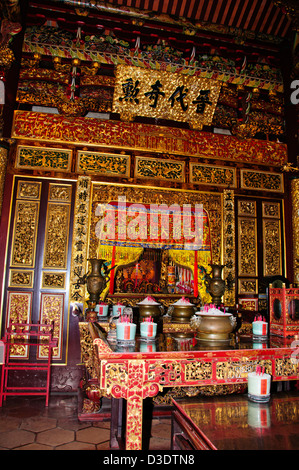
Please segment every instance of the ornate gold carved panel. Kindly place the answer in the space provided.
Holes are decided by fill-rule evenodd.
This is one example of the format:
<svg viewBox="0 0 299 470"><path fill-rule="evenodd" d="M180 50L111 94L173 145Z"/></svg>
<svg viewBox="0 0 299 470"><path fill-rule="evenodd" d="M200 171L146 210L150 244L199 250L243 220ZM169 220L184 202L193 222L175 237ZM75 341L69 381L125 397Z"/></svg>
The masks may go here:
<svg viewBox="0 0 299 470"><path fill-rule="evenodd" d="M256 203L255 201L247 200L239 200L238 203L238 215L241 216L250 216L255 217L256 215Z"/></svg>
<svg viewBox="0 0 299 470"><path fill-rule="evenodd" d="M39 182L35 182L24 180L22 180L18 182L17 193L17 198L20 199L40 200L41 187L41 183Z"/></svg>
<svg viewBox="0 0 299 470"><path fill-rule="evenodd" d="M147 158L137 156L135 162L135 178L142 178L161 179L169 181L184 182L185 180L185 162L167 159L163 159Z"/></svg>
<svg viewBox="0 0 299 470"><path fill-rule="evenodd" d="M54 332L53 336L58 339L58 346L53 349L53 358L57 359L61 359L62 350L61 345L62 347L63 322L64 310L64 305L65 295L61 294L53 293L54 294L42 293L41 298L40 323L49 323L54 322ZM39 350L39 358L47 357L48 348L42 346Z"/></svg>
<svg viewBox="0 0 299 470"><path fill-rule="evenodd" d="M72 150L29 146L18 146L16 164L16 168L27 169L48 170L63 171L68 172L71 168L72 154Z"/></svg>
<svg viewBox="0 0 299 470"><path fill-rule="evenodd" d="M130 155L116 154L110 154L97 152L83 151L77 151L77 169L78 173L91 174L104 175L109 176L130 177Z"/></svg>
<svg viewBox="0 0 299 470"><path fill-rule="evenodd" d="M246 189L250 189L267 191L276 192L284 192L283 175L279 173L267 172L252 170L240 169L241 188Z"/></svg>
<svg viewBox="0 0 299 470"><path fill-rule="evenodd" d="M39 202L27 201L18 200L16 204L15 217L13 232L12 250L11 259L11 266L16 267L34 267L35 263L36 243L39 213Z"/></svg>
<svg viewBox="0 0 299 470"><path fill-rule="evenodd" d="M263 235L264 257L263 263L264 269L264 276L282 275L281 247L281 231L280 220L268 219L263 219Z"/></svg>
<svg viewBox="0 0 299 470"><path fill-rule="evenodd" d="M257 294L258 292L257 279L239 279L239 283L238 290L239 294Z"/></svg>
<svg viewBox="0 0 299 470"><path fill-rule="evenodd" d="M287 159L287 148L285 144L268 141L260 141L252 139L241 139L232 136L228 137L206 132L198 132L193 130L173 128L137 123L127 123L83 117L66 116L55 114L36 113L27 111L15 111L12 137L18 139L40 140L47 142L75 143L81 145L103 148L112 147L126 151L130 149L140 151L164 153L187 156L232 161L237 161L281 167Z"/></svg>
<svg viewBox="0 0 299 470"><path fill-rule="evenodd" d="M47 220L46 235L44 257L44 268L51 268L66 269L68 244L68 237L70 217L70 204L61 204L49 203L48 205Z"/></svg>
<svg viewBox="0 0 299 470"><path fill-rule="evenodd" d="M256 219L249 217L239 217L238 222L238 255L239 271L239 275L248 276L257 276L257 234Z"/></svg>
<svg viewBox="0 0 299 470"><path fill-rule="evenodd" d="M280 203L278 202L263 202L262 205L262 216L264 217L271 218L275 218L279 219L280 217Z"/></svg>
<svg viewBox="0 0 299 470"><path fill-rule="evenodd" d="M45 288L50 289L65 289L66 285L66 273L62 272L50 272L44 271L42 277L42 288L45 289Z"/></svg>
<svg viewBox="0 0 299 470"><path fill-rule="evenodd" d="M242 378L247 377L248 373L255 371L257 364L265 368L267 374L272 372L272 364L271 360L261 360L257 361L244 357L243 360L237 361L231 361L217 362L216 371L216 375L217 379L228 380L226 379Z"/></svg>
<svg viewBox="0 0 299 470"><path fill-rule="evenodd" d="M71 201L72 193L72 189L71 185L63 184L51 183L49 186L49 201L54 202L61 202L70 203Z"/></svg>
<svg viewBox="0 0 299 470"><path fill-rule="evenodd" d="M11 271L10 269L9 287L13 287L32 288L33 286L34 276L34 272L33 270L21 271L23 270L12 269Z"/></svg>
<svg viewBox="0 0 299 470"><path fill-rule="evenodd" d="M12 244L11 259L10 263L12 267L33 268L35 265L35 258L37 237L37 233L39 218L39 203L41 192L41 183L24 180L18 181L17 192L17 198L15 212Z"/></svg>
<svg viewBox="0 0 299 470"><path fill-rule="evenodd" d="M32 293L26 292L8 292L7 307L6 324L7 328L11 323L30 323L31 319L32 301ZM20 345L16 346L12 346L11 351L11 357L19 357L26 358L28 354L28 347L24 345Z"/></svg>
<svg viewBox="0 0 299 470"><path fill-rule="evenodd" d="M213 185L231 187L233 188L236 187L236 168L218 166L212 165L204 165L194 162L190 162L190 182L197 184Z"/></svg>
<svg viewBox="0 0 299 470"><path fill-rule="evenodd" d="M0 214L1 216L2 208L3 196L5 180L6 170L7 166L8 150L5 148L0 146Z"/></svg>

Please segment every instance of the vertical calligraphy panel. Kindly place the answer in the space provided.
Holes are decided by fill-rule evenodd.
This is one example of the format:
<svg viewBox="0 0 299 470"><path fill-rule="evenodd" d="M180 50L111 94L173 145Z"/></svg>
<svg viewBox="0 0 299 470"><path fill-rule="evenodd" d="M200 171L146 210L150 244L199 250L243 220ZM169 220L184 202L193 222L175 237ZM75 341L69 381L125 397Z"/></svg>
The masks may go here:
<svg viewBox="0 0 299 470"><path fill-rule="evenodd" d="M234 190L224 190L223 195L224 199L223 204L223 220L224 224L223 247L223 254L225 269L225 276L226 280L229 285L230 289L225 289L224 300L225 305L235 305L235 293L234 289L235 285L236 270L235 261L235 213Z"/></svg>
<svg viewBox="0 0 299 470"><path fill-rule="evenodd" d="M292 179L291 185L292 195L292 217L293 239L293 250L294 276L294 280L298 285L299 281L299 179Z"/></svg>
<svg viewBox="0 0 299 470"><path fill-rule="evenodd" d="M72 252L72 259L70 289L70 300L73 301L84 302L85 298L85 286L84 286L78 282L78 277L84 276L87 262L88 242L88 227L90 226L89 219L89 209L91 185L91 178L89 177L80 176L78 179L77 186L75 206Z"/></svg>

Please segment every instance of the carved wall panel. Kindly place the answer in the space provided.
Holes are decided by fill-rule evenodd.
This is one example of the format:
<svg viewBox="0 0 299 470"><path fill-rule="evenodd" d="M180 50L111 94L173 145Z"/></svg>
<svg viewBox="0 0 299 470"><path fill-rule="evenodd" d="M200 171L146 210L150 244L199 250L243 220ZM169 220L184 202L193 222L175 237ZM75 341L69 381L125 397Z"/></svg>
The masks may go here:
<svg viewBox="0 0 299 470"><path fill-rule="evenodd" d="M67 282L70 265L70 231L74 201L72 196L74 183L63 182L51 179L41 179L26 177L15 177L13 191L13 205L15 209L12 215L9 244L12 253L8 253L7 271L5 278L5 291L2 308L4 313L2 325L3 329L10 321L37 322L54 322L54 334L58 341L58 345L54 352L53 357L54 362L61 364L66 361L67 351L69 283ZM45 357L46 349L40 348L37 354L41 358ZM26 359L26 354L22 353L23 358Z"/></svg>
<svg viewBox="0 0 299 470"><path fill-rule="evenodd" d="M48 203L47 217L46 234L44 257L44 268L66 269L68 241L68 235L70 220L70 204L64 204Z"/></svg>
<svg viewBox="0 0 299 470"><path fill-rule="evenodd" d="M60 171L69 172L71 168L72 156L72 151L65 149L55 149L42 147L24 146L19 146L17 152L16 165L15 163L16 168L26 169L47 170L53 170Z"/></svg>
<svg viewBox="0 0 299 470"><path fill-rule="evenodd" d="M32 293L18 292L9 292L8 295L7 307L6 318L6 324L7 328L11 323L28 323L31 321L32 303ZM27 358L28 354L28 346L22 345L11 346L11 357L18 357Z"/></svg>
<svg viewBox="0 0 299 470"><path fill-rule="evenodd" d="M62 351L63 328L64 310L65 295L56 293L55 294L41 293L40 323L50 323L54 322L54 337L58 339L58 346L53 349L53 359L61 359ZM47 357L47 348L42 346L39 350L39 358Z"/></svg>
<svg viewBox="0 0 299 470"><path fill-rule="evenodd" d="M138 123L128 123L82 117L73 117L54 114L35 113L27 111L16 111L14 115L14 124L12 138L39 140L46 142L67 143L86 145L95 145L100 148L112 148L125 150L129 149L141 151L164 153L194 157L218 159L222 161L237 161L281 167L287 159L287 149L285 144L268 141L260 141L252 139L241 139L205 132L199 132L191 130L165 127ZM277 184L277 174L280 182L281 174L273 173Z"/></svg>
<svg viewBox="0 0 299 470"><path fill-rule="evenodd" d="M283 178L283 174L279 173L267 172L241 169L240 172L241 184L241 188L246 189L250 189L267 191L276 192L284 192Z"/></svg>
<svg viewBox="0 0 299 470"><path fill-rule="evenodd" d="M43 272L42 283L42 288L53 289L64 289L66 286L66 273L48 272Z"/></svg>
<svg viewBox="0 0 299 470"><path fill-rule="evenodd" d="M263 263L264 269L264 276L282 275L281 248L281 231L280 220L267 219L263 219L263 235L264 257Z"/></svg>
<svg viewBox="0 0 299 470"><path fill-rule="evenodd" d="M20 181L17 190L17 197L14 220L13 235L11 257L11 266L16 267L35 267L35 260L38 224L39 220L40 194L40 183L29 182L25 181Z"/></svg>
<svg viewBox="0 0 299 470"><path fill-rule="evenodd" d="M14 269L10 269L9 287L12 287L33 288L34 276L34 271L32 270L25 271Z"/></svg>
<svg viewBox="0 0 299 470"><path fill-rule="evenodd" d="M160 179L169 181L184 182L185 180L185 162L180 161L150 158L137 156L135 162L135 178L145 178Z"/></svg>
<svg viewBox="0 0 299 470"><path fill-rule="evenodd" d="M293 239L293 250L294 282L299 284L299 179L293 179L291 183L292 197L292 217Z"/></svg>
<svg viewBox="0 0 299 470"><path fill-rule="evenodd" d="M258 286L257 279L239 279L238 292L241 294L257 294L258 292Z"/></svg>
<svg viewBox="0 0 299 470"><path fill-rule="evenodd" d="M190 162L190 182L197 184L217 185L218 186L232 187L232 188L236 187L236 170L235 168L219 166L211 165L207 165L199 164L194 162Z"/></svg>
<svg viewBox="0 0 299 470"><path fill-rule="evenodd" d="M281 206L281 201L276 201L264 200L261 198L238 199L238 245L239 249L238 256L238 294L248 296L247 301L257 305L257 295L265 292L264 288L263 278L270 276L284 275L283 254L283 242ZM262 300L260 299L259 307L265 309L262 306ZM238 302L241 303L240 297ZM249 303L247 307L249 310Z"/></svg>
<svg viewBox="0 0 299 470"><path fill-rule="evenodd" d="M239 200L238 203L238 215L241 216L250 216L255 217L256 215L256 201L248 200Z"/></svg>
<svg viewBox="0 0 299 470"><path fill-rule="evenodd" d="M280 214L281 210L280 202L262 201L262 217L263 249L263 275L266 276L283 275L282 256L282 245L281 218Z"/></svg>
<svg viewBox="0 0 299 470"><path fill-rule="evenodd" d="M239 217L238 222L238 255L239 271L239 275L248 276L257 276L257 232L256 219L249 217L247 218L243 217Z"/></svg>
<svg viewBox="0 0 299 470"><path fill-rule="evenodd" d="M116 154L110 154L97 152L83 151L77 151L77 169L78 173L104 175L109 176L130 177L130 155Z"/></svg>
<svg viewBox="0 0 299 470"><path fill-rule="evenodd" d="M1 216L2 209L2 205L4 188L5 178L7 165L8 151L5 147L1 146L0 147L0 214Z"/></svg>

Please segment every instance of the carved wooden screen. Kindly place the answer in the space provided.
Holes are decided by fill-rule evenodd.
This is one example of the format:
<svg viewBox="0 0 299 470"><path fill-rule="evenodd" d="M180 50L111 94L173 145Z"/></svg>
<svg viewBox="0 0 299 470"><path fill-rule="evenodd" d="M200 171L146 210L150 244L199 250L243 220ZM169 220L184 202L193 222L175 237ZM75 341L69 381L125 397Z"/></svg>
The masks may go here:
<svg viewBox="0 0 299 470"><path fill-rule="evenodd" d="M19 177L14 182L12 201L10 230L8 235L7 264L2 312L2 330L12 322L54 322L54 335L58 340L58 345L53 352L53 361L61 364L66 362L67 358L66 346L67 342L68 322L69 274L70 266L72 215L73 211L74 183L66 181ZM26 351L21 350L16 354L26 359ZM38 358L42 359L46 352L40 349Z"/></svg>
<svg viewBox="0 0 299 470"><path fill-rule="evenodd" d="M259 294L265 293L265 286L266 279L275 276L283 276L285 268L284 264L283 225L281 202L277 201L263 200L259 198L243 198L239 198L237 206L238 224L237 234L238 240L238 290L239 302L244 309L255 310L265 307L262 301L258 302Z"/></svg>

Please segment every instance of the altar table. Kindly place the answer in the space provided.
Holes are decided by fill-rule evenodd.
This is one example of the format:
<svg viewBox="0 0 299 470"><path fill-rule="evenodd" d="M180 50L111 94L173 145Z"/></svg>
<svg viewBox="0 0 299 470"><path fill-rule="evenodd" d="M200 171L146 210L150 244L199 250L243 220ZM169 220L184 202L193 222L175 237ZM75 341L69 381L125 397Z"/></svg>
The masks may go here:
<svg viewBox="0 0 299 470"><path fill-rule="evenodd" d="M254 403L248 400L246 395L234 395L223 397L206 397L190 399L173 400L172 429L172 450L299 450L299 391L286 393L273 393L269 403Z"/></svg>
<svg viewBox="0 0 299 470"><path fill-rule="evenodd" d="M265 372L272 376L272 381L299 380L299 370L297 356L297 342L285 338L271 337L267 343L254 343L251 336L237 337L228 344L221 346L213 346L198 342L194 337L186 338L177 338L173 335L160 333L154 342L147 342L137 337L134 346L120 347L115 343L108 343L102 334L92 340L96 352L97 362L97 378L100 389L104 391L107 396L126 400L126 450L141 450L142 428L143 400L148 397L153 397L166 387L191 387L246 383L248 373L255 370L257 365L265 368Z"/></svg>

